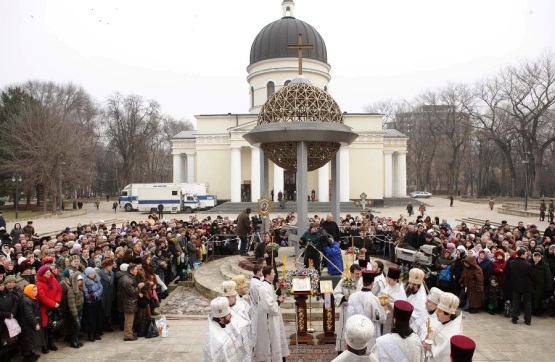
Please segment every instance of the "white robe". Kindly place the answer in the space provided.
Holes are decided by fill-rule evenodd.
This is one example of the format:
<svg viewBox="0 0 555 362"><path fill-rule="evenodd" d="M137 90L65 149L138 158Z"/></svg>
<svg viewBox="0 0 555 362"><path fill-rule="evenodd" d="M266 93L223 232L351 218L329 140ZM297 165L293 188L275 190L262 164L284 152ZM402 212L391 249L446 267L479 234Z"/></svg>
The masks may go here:
<svg viewBox="0 0 555 362"><path fill-rule="evenodd" d="M428 317L430 320L430 326L432 329L432 331L437 329L441 323L439 322L437 318L437 314L435 312L430 315L431 314L427 313L428 315L424 319L421 326L419 328L418 334L421 341L424 341L426 338L428 333L427 330L427 323Z"/></svg>
<svg viewBox="0 0 555 362"><path fill-rule="evenodd" d="M209 316L207 332L205 338L205 343L203 351L203 361L206 362L243 362L245 358L245 351L241 343L236 339L235 332L230 323L223 328Z"/></svg>
<svg viewBox="0 0 555 362"><path fill-rule="evenodd" d="M374 347L371 352L369 360L373 362L423 362L425 358L423 347L416 334L413 333L403 340L397 333L390 333L378 338Z"/></svg>
<svg viewBox="0 0 555 362"><path fill-rule="evenodd" d="M334 289L334 301L336 308L339 307L340 316L338 321L336 324L336 351L345 351L345 331L344 327L347 319L347 315L348 301L341 303L343 297L355 292L341 286L346 278L342 278ZM358 278L356 290L357 291L361 290L362 286L362 278Z"/></svg>
<svg viewBox="0 0 555 362"><path fill-rule="evenodd" d="M237 333L237 340L242 344L246 352L245 361L252 361L252 350L253 342L252 340L253 336L251 332L251 321L249 315L250 307L248 303L239 296L237 296L236 304L231 308L232 312L231 325L236 329Z"/></svg>
<svg viewBox="0 0 555 362"><path fill-rule="evenodd" d="M372 294L371 290L363 289L352 294L349 299L349 304L347 310L347 319L351 316L358 314L366 316L374 323L375 331L374 336L368 341L367 348L369 351L374 345L375 341L381 334L381 324L384 324L386 320L386 316L385 309L381 306L377 297Z"/></svg>
<svg viewBox="0 0 555 362"><path fill-rule="evenodd" d="M330 362L341 362L345 361L350 362L360 362L369 361L369 355L358 356L353 353L349 351L345 351Z"/></svg>
<svg viewBox="0 0 555 362"><path fill-rule="evenodd" d="M393 321L393 310L395 301L400 300L406 301L407 299L405 291L403 287L402 283L398 283L398 284L392 287L389 285L384 289L382 293L390 295L389 312L387 316L383 331L383 334L387 334L391 332Z"/></svg>
<svg viewBox="0 0 555 362"><path fill-rule="evenodd" d="M414 294L407 296L407 300L414 308L410 320L410 326L417 335L419 335L419 330L422 323L427 317L428 313L425 306L427 295L424 285L421 285L418 292Z"/></svg>
<svg viewBox="0 0 555 362"><path fill-rule="evenodd" d="M432 346L432 356L427 360L431 362L441 362L450 360L451 347L450 346L450 338L455 335L459 335L463 333L462 316L462 312L460 315L446 324L442 324L438 321L439 325L432 331L432 336L430 339L433 341Z"/></svg>
<svg viewBox="0 0 555 362"><path fill-rule="evenodd" d="M382 293L382 291L386 288L387 284L387 282L383 274L383 273L377 276L376 276L374 280L374 284L372 289L372 293L376 296L377 296Z"/></svg>
<svg viewBox="0 0 555 362"><path fill-rule="evenodd" d="M256 341L254 352L254 361L277 362L282 362L282 357L289 357L289 346L287 338L285 334L285 330L280 308L277 302L277 296L272 285L266 281L263 281L259 289L259 296L258 311Z"/></svg>
<svg viewBox="0 0 555 362"><path fill-rule="evenodd" d="M256 332L258 312L259 288L262 283L259 278L255 276L251 280L249 286L248 292L250 308L251 330L252 335L255 336ZM255 339L253 338L253 343ZM254 342L252 346L254 347Z"/></svg>

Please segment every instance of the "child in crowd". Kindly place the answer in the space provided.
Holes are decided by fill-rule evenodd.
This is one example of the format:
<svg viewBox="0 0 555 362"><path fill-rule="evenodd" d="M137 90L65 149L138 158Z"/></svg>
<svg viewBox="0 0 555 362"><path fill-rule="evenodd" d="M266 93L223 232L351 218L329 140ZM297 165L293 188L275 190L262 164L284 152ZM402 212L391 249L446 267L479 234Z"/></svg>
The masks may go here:
<svg viewBox="0 0 555 362"><path fill-rule="evenodd" d="M489 313L492 315L498 312L500 306L503 299L503 293L501 287L500 287L496 276L491 276L489 279L489 284L486 290L486 297L488 309Z"/></svg>

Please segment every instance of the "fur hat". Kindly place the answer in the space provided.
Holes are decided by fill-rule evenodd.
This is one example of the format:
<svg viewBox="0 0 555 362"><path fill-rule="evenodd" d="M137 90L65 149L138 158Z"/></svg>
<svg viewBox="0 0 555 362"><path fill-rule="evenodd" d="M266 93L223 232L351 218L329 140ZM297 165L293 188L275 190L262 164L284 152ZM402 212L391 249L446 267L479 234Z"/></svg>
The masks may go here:
<svg viewBox="0 0 555 362"><path fill-rule="evenodd" d="M239 275L235 275L232 279L236 284L236 289L241 289L247 287L247 282L245 276L242 274L237 274Z"/></svg>
<svg viewBox="0 0 555 362"><path fill-rule="evenodd" d="M472 361L473 354L476 348L476 344L473 340L468 337L461 335L455 335L450 338L451 354L451 360L454 362L468 362Z"/></svg>
<svg viewBox="0 0 555 362"><path fill-rule="evenodd" d="M374 324L370 319L362 315L356 314L348 318L345 325L345 339L348 345L352 348L356 350L361 350L365 348L369 340L374 337Z"/></svg>
<svg viewBox="0 0 555 362"><path fill-rule="evenodd" d="M443 311L452 315L456 314L457 309L459 305L460 301L458 297L451 293L446 292L441 295L440 300L440 301L437 308Z"/></svg>
<svg viewBox="0 0 555 362"><path fill-rule="evenodd" d="M222 282L221 289L221 296L224 297L235 296L237 295L236 288L237 284L233 281L232 280L230 281L226 281Z"/></svg>
<svg viewBox="0 0 555 362"><path fill-rule="evenodd" d="M231 308L230 308L228 299L224 297L218 297L214 299L213 299L210 304L210 312L214 318L221 318L231 313Z"/></svg>
<svg viewBox="0 0 555 362"><path fill-rule="evenodd" d="M443 291L438 288L434 287L430 289L430 292L427 297L427 300L437 305L440 303L440 299L443 293Z"/></svg>
<svg viewBox="0 0 555 362"><path fill-rule="evenodd" d="M425 275L424 271L418 268L412 268L409 272L409 278L408 282L414 284L421 285L423 282Z"/></svg>

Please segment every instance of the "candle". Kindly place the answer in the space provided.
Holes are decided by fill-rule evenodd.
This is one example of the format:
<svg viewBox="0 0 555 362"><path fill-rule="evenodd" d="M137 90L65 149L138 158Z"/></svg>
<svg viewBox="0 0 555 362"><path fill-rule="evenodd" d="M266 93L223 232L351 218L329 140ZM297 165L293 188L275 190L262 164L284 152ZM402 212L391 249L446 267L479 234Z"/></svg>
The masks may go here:
<svg viewBox="0 0 555 362"><path fill-rule="evenodd" d="M312 268L313 266L313 260L311 259L309 259L309 268Z"/></svg>
<svg viewBox="0 0 555 362"><path fill-rule="evenodd" d="M285 279L286 273L286 258L287 258L286 256L282 256L282 278Z"/></svg>

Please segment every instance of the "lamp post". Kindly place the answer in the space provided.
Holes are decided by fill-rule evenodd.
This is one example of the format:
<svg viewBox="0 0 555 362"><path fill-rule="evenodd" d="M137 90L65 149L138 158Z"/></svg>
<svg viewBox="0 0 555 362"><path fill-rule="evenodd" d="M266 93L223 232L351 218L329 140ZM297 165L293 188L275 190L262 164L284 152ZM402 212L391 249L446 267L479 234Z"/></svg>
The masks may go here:
<svg viewBox="0 0 555 362"><path fill-rule="evenodd" d="M525 152L525 158L522 162L524 165L525 163L525 203L524 207L526 212L528 209L528 200L529 194L528 196L529 191L528 180L528 166L530 161L529 160L528 155L529 157L529 152Z"/></svg>
<svg viewBox="0 0 555 362"><path fill-rule="evenodd" d="M22 176L16 173L12 175L12 182L16 183L15 184L15 197L14 201L15 205L15 215L16 221L19 217L18 201L19 197L18 185L22 180Z"/></svg>

